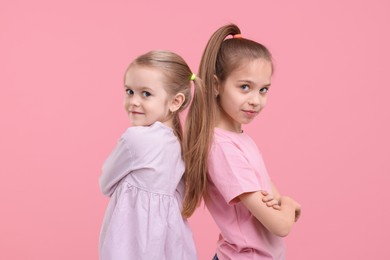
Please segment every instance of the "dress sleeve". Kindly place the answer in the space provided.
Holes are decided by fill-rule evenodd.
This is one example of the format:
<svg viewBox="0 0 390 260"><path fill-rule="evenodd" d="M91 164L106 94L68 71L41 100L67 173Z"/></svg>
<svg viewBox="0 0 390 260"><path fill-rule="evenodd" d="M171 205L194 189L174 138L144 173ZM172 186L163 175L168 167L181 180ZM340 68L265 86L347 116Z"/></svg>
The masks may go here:
<svg viewBox="0 0 390 260"><path fill-rule="evenodd" d="M104 195L111 196L120 180L130 173L132 169L133 155L131 151L128 147L127 141L124 135L123 135L117 144L115 148L106 160L103 165L102 170L102 174L99 180L101 193L102 192Z"/></svg>
<svg viewBox="0 0 390 260"><path fill-rule="evenodd" d="M232 143L226 142L222 142L220 143L214 143L210 152L208 169L210 179L228 204L234 204L237 202L236 198L240 195L247 192L253 192L262 190L261 183L256 174L255 170L245 156L244 151L242 151Z"/></svg>

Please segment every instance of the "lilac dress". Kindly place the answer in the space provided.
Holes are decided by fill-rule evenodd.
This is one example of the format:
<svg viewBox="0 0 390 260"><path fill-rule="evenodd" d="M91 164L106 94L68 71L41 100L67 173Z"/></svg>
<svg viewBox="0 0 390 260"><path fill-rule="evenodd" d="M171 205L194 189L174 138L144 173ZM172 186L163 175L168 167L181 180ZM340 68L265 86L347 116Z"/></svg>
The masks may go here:
<svg viewBox="0 0 390 260"><path fill-rule="evenodd" d="M116 147L103 165L103 172L100 178L100 187L103 194L111 197L106 212L102 226L99 244L99 254L101 260L139 260L146 259L151 260L155 259L164 260L197 260L196 250L188 223L181 217L181 201L183 193L183 186L181 179L184 172L184 163L182 159L180 144L172 129L157 121L149 127L131 127L123 134Z"/></svg>

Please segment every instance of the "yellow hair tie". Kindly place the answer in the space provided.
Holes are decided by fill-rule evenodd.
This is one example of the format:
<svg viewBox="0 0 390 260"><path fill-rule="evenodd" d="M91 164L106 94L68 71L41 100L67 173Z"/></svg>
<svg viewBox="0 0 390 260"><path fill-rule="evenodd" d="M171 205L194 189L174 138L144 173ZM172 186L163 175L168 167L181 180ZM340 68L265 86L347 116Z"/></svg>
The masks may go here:
<svg viewBox="0 0 390 260"><path fill-rule="evenodd" d="M197 76L193 73L190 78L191 81L194 81L196 77Z"/></svg>

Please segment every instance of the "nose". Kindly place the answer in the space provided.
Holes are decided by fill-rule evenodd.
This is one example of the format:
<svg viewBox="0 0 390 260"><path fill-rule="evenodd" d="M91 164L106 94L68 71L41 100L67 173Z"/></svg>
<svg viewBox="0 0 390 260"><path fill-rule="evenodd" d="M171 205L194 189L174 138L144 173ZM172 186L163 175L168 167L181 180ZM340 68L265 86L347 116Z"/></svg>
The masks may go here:
<svg viewBox="0 0 390 260"><path fill-rule="evenodd" d="M134 95L132 96L126 96L124 100L124 104L125 110L130 110L134 107L136 107L140 106L140 102L138 98Z"/></svg>
<svg viewBox="0 0 390 260"><path fill-rule="evenodd" d="M139 106L140 104L140 100L137 95L131 95L133 96L129 96L127 97L129 106L131 107L132 106Z"/></svg>
<svg viewBox="0 0 390 260"><path fill-rule="evenodd" d="M258 106L265 105L263 104L265 101L265 97L264 97L258 93L253 93L248 101L249 105L256 107Z"/></svg>

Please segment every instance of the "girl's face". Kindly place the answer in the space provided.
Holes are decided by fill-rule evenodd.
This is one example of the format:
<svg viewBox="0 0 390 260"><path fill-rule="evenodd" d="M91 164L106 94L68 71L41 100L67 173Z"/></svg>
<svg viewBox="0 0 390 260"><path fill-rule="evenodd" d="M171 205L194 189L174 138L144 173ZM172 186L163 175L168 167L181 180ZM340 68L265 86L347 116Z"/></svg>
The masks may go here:
<svg viewBox="0 0 390 260"><path fill-rule="evenodd" d="M240 67L236 69L228 76L224 82L220 82L216 79L216 92L219 96L219 111L220 111L217 123L217 127L227 130L237 132L242 132L241 125L250 123L266 105L268 91L271 83L272 68L271 63L263 59L254 60L245 62Z"/></svg>
<svg viewBox="0 0 390 260"><path fill-rule="evenodd" d="M125 92L124 107L133 126L148 126L158 121L172 127L172 120L169 116L170 103L171 99L163 86L164 76L162 72L157 69L145 66L131 65L125 75Z"/></svg>

